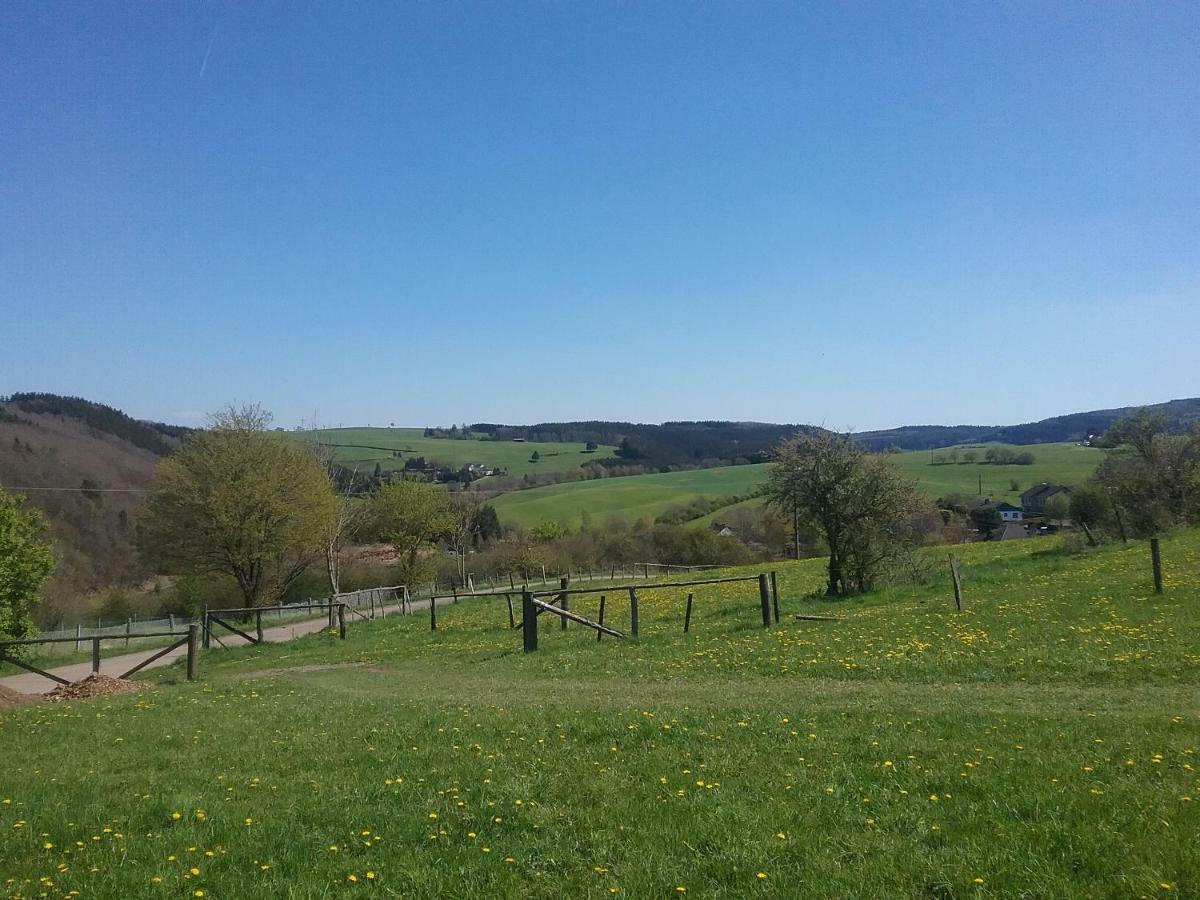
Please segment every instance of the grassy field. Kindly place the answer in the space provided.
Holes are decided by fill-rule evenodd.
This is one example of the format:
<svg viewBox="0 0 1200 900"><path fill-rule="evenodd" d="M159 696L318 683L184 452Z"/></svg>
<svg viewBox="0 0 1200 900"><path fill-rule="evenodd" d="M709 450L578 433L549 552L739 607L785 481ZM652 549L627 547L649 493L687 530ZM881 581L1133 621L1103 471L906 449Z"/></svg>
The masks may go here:
<svg viewBox="0 0 1200 900"><path fill-rule="evenodd" d="M206 655L200 683L188 684L176 667L149 674L142 695L0 712L0 881L10 897L330 897L363 895L430 897L1195 897L1200 889L1197 689L1200 685L1200 532L1165 539L1166 595L1152 595L1144 544L1066 556L1052 539L963 546L966 611L954 613L945 577L832 605L807 597L821 582L821 560L779 565L784 619L768 631L760 627L757 598L749 585L697 588L692 634L681 633L683 591L642 589L641 640L596 642L589 630L541 622L541 651L525 656L500 600L470 600L441 610L437 635L423 616L354 624L345 643L320 634L288 643ZM613 594L608 620L624 628L628 610ZM837 623L796 620L797 610L837 614ZM596 601L576 598L571 607L594 616Z"/></svg>
<svg viewBox="0 0 1200 900"><path fill-rule="evenodd" d="M548 486L499 496L494 504L502 520L531 527L549 519L577 527L584 509L597 519L616 513L633 520L645 515L656 516L673 506L683 505L696 498L745 494L760 486L765 476L765 465L709 469ZM1020 491L1043 481L1073 484L1088 477L1098 463L1103 451L1067 443L1035 445L1018 449L1033 452L1037 461L1031 466L968 464L931 466L931 454L925 451L896 454L895 461L932 498L955 492L976 494L982 481L983 495L1018 503ZM727 514L728 508L704 517L705 523ZM1011 490L1012 481L1018 482L1019 490Z"/></svg>
<svg viewBox="0 0 1200 900"><path fill-rule="evenodd" d="M588 454L583 443L487 441L479 440L458 440L424 437L422 428L379 428L357 427L325 429L315 432L289 433L292 437L312 440L316 434L324 442L343 445L336 450L335 459L346 464L357 464L365 470L373 470L375 463L379 463L384 471L401 468L409 457L423 456L426 460L457 468L470 463L477 463L504 468L509 474L518 476L538 472L554 472L575 468L590 460L614 457L615 447L602 447ZM536 449L541 459L536 463L530 462L530 456ZM401 459L392 457L392 450L404 451Z"/></svg>

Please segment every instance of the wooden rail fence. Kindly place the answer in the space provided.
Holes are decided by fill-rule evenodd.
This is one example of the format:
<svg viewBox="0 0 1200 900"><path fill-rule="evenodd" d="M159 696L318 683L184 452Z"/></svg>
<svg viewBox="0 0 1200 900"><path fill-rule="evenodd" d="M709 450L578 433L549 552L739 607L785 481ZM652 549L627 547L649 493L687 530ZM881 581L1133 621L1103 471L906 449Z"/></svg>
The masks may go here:
<svg viewBox="0 0 1200 900"><path fill-rule="evenodd" d="M151 655L117 677L126 678L134 674L165 655L185 645L187 649L187 680L194 680L199 649L199 625L190 624L186 632L170 631L146 633L138 637L178 637L179 639ZM12 647L71 642L75 642L77 638L38 638L0 641L0 661L4 661L63 685L69 685L70 681L56 674L33 665L7 651ZM101 660L101 641L114 639L112 637L95 636L87 639L92 643L92 674L99 674Z"/></svg>

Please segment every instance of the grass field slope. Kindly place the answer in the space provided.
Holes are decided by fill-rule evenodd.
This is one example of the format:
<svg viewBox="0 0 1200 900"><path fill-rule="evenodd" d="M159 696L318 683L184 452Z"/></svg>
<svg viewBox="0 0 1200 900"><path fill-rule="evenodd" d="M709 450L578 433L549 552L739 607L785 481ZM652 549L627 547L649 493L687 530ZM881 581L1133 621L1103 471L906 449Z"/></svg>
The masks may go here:
<svg viewBox="0 0 1200 900"><path fill-rule="evenodd" d="M577 526L584 510L598 519L615 513L633 520L645 515L655 516L674 506L684 505L694 499L746 494L761 486L767 469L764 465L745 465L548 486L499 496L494 504L502 520L530 527L551 519L570 526ZM1034 465L989 465L981 462L932 466L933 453L922 451L895 454L892 458L932 499L951 493L977 494L981 483L984 495L1017 503L1021 491L1043 481L1074 484L1089 476L1102 457L1102 450L1067 443L1033 445L1014 449L1034 453ZM981 461L988 445L978 445L976 451ZM720 518L720 511L704 518ZM1019 490L1011 489L1015 480Z"/></svg>
<svg viewBox="0 0 1200 900"><path fill-rule="evenodd" d="M423 457L429 462L457 468L473 463L503 468L511 475L562 471L578 467L588 461L613 457L615 448L602 446L593 452L587 452L585 443L489 441L475 439L463 440L425 437L421 428L388 428L354 427L290 433L295 437L310 440L316 439L335 446L335 460L350 466L358 465L365 470L372 470L377 461L384 471L401 468L409 457ZM529 461L534 450L539 454L539 462ZM392 451L402 451L400 459L394 456Z"/></svg>
<svg viewBox="0 0 1200 900"><path fill-rule="evenodd" d="M353 624L344 643L322 633L282 644L207 654L199 683L184 682L178 667L151 673L142 694L0 711L0 881L9 897L332 897L365 895L431 897L1194 897L1200 889L1200 728L1196 699L1200 679L1200 532L1164 539L1165 594L1152 594L1144 543L1068 556L1052 539L962 546L966 609L956 614L945 576L831 605L810 598L822 579L820 559L779 565L783 620L763 630L754 589L744 584L696 588L692 632L682 633L684 589L642 588L640 639L596 641L592 631L541 619L541 650L525 656L500 599L471 599L442 609L436 634L422 615ZM626 629L629 603L610 592L607 621ZM594 618L598 598L579 596L571 608ZM796 612L833 613L839 621L797 620Z"/></svg>

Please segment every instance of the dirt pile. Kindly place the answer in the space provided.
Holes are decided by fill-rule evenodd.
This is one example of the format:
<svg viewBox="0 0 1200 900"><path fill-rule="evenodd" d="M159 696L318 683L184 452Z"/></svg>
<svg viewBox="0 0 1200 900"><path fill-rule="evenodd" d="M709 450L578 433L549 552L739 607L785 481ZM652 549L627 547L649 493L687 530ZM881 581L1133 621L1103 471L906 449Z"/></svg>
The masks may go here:
<svg viewBox="0 0 1200 900"><path fill-rule="evenodd" d="M145 686L129 681L103 675L93 674L82 680L66 685L60 685L44 697L49 703L108 696L142 690Z"/></svg>
<svg viewBox="0 0 1200 900"><path fill-rule="evenodd" d="M35 702L37 698L21 693L17 692L0 685L0 710L13 709Z"/></svg>

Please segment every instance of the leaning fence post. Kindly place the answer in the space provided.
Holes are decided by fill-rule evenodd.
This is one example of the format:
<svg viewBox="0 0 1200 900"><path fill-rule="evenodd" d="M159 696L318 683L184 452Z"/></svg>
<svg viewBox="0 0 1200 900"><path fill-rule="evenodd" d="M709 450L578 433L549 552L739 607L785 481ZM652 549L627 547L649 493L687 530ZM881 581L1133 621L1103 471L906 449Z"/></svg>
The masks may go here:
<svg viewBox="0 0 1200 900"><path fill-rule="evenodd" d="M339 635L340 639L345 640L346 638L346 621L345 617L346 605L344 602L338 603L337 614Z"/></svg>
<svg viewBox="0 0 1200 900"><path fill-rule="evenodd" d="M690 628L690 620L692 615L693 605L693 593L689 592L687 596L687 599L685 615L684 632L687 633Z"/></svg>
<svg viewBox="0 0 1200 900"><path fill-rule="evenodd" d="M93 674L98 674L100 669L100 645L101 637L98 635L92 639L92 670Z"/></svg>
<svg viewBox="0 0 1200 900"><path fill-rule="evenodd" d="M1155 537L1150 539L1151 558L1152 564L1155 594L1163 594L1163 578L1159 538Z"/></svg>
<svg viewBox="0 0 1200 900"><path fill-rule="evenodd" d="M636 588L630 586L629 590L631 613L631 633L633 637L638 637L638 600Z"/></svg>
<svg viewBox="0 0 1200 900"><path fill-rule="evenodd" d="M505 593L505 596L507 604L510 627L510 629L514 629L516 625L511 593Z"/></svg>
<svg viewBox="0 0 1200 900"><path fill-rule="evenodd" d="M606 595L601 594L599 604L599 615L598 622L602 627L604 624L606 599ZM602 636L603 632L597 629L597 642L599 642Z"/></svg>
<svg viewBox="0 0 1200 900"><path fill-rule="evenodd" d="M202 633L202 641L204 649L209 649L211 645L211 636L208 607L206 603L204 609L202 623L203 630Z"/></svg>
<svg viewBox="0 0 1200 900"><path fill-rule="evenodd" d="M962 612L962 591L960 577L957 560L953 554L949 554L949 559L951 571L956 610Z"/></svg>
<svg viewBox="0 0 1200 900"><path fill-rule="evenodd" d="M523 648L525 653L533 652L538 649L537 617L533 601L533 594L527 589L522 592L522 605L523 615L522 619L523 639Z"/></svg>
<svg viewBox="0 0 1200 900"><path fill-rule="evenodd" d="M566 592L569 584L569 576L562 576L560 579L560 586L561 592L559 596L560 604L560 608L567 611L569 607L569 594ZM561 630L567 630L567 621L566 617L561 617Z"/></svg>
<svg viewBox="0 0 1200 900"><path fill-rule="evenodd" d="M187 651L187 680L191 681L195 680L198 648L198 626L194 623L188 624Z"/></svg>
<svg viewBox="0 0 1200 900"><path fill-rule="evenodd" d="M257 643L261 643L264 641L264 637L262 619L262 609L260 608L255 610L256 628L256 639Z"/></svg>
<svg viewBox="0 0 1200 900"><path fill-rule="evenodd" d="M774 620L777 625L780 620L780 613L779 596L777 582L777 573L773 570L770 574L770 582L773 604Z"/></svg>

